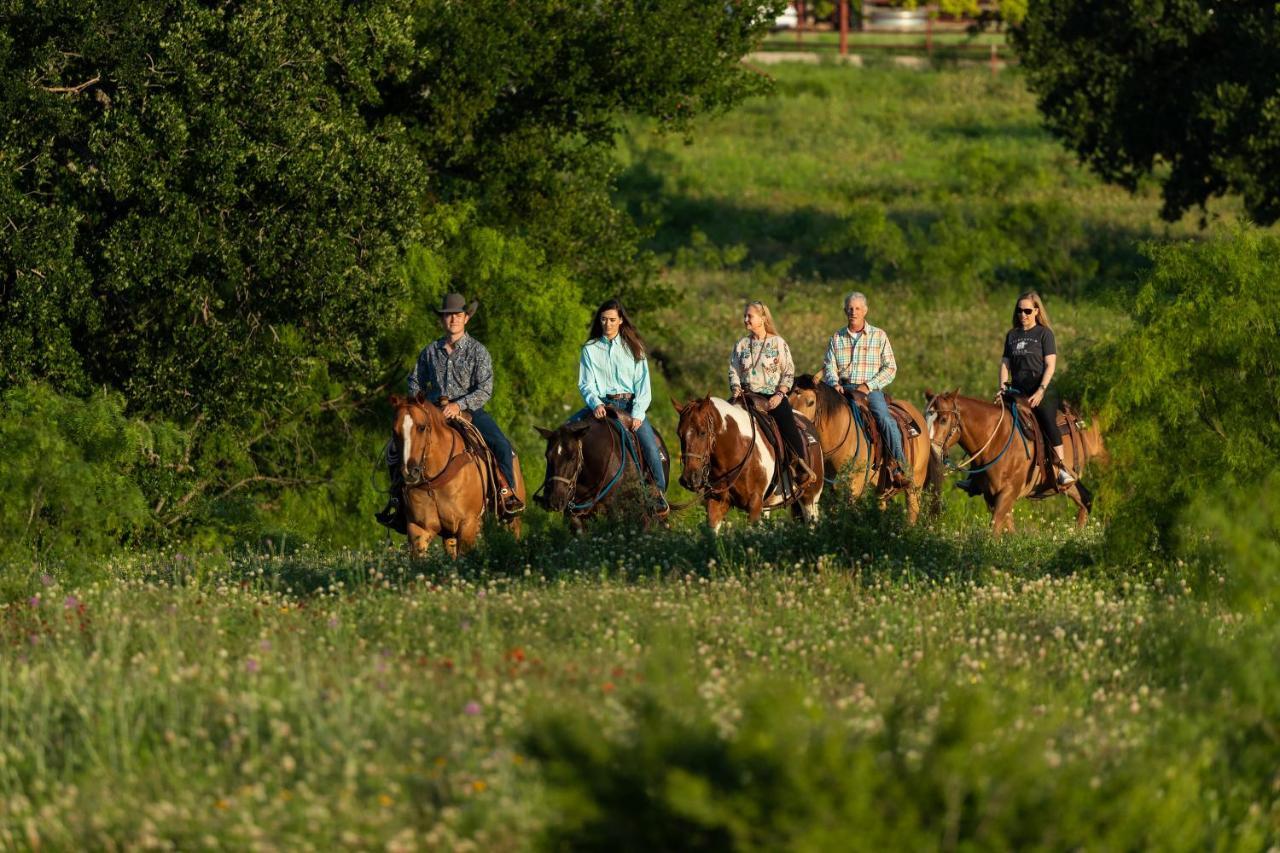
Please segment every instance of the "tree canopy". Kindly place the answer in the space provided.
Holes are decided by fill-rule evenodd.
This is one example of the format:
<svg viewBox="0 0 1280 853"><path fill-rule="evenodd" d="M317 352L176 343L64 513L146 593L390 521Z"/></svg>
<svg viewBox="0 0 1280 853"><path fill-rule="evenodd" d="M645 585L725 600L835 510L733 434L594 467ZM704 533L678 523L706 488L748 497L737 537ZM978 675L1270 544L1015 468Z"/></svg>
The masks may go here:
<svg viewBox="0 0 1280 853"><path fill-rule="evenodd" d="M1014 36L1027 76L1049 128L1104 179L1133 190L1145 176L1155 173L1163 186L1163 217L1172 220L1220 195L1239 194L1250 217L1265 225L1280 219L1280 11L1271 0L1225 3L1185 0L1032 0L1026 20Z"/></svg>
<svg viewBox="0 0 1280 853"><path fill-rule="evenodd" d="M645 268L637 227L612 202L614 134L627 114L646 114L677 130L701 114L726 108L765 84L739 62L771 22L775 0L619 0L605 4L558 0L249 0L108 0L88 5L70 0L0 0L0 301L0 391L38 382L82 399L95 390L122 395L127 417L155 418L190 433L187 468L169 502L151 493L148 504L194 508L195 496L293 482L303 469L327 478L351 438L352 421L402 375L421 345L439 333L427 301L448 288L481 293L487 327L525 335L523 355L534 365L546 341L581 338L585 305L617 291L642 300ZM514 369L494 405L510 406L507 395L545 394L547 371Z"/></svg>

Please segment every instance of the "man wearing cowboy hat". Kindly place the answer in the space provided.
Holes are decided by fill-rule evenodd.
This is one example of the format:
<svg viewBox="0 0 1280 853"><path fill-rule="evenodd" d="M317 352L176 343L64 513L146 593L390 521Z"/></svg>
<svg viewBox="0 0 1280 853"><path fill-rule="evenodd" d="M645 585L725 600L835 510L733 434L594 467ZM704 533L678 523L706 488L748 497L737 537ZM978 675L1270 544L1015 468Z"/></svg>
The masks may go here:
<svg viewBox="0 0 1280 853"><path fill-rule="evenodd" d="M505 480L501 493L504 510L509 514L519 513L525 507L511 487L514 482L512 446L494 420L483 408L493 395L493 373L491 356L483 344L466 334L465 327L478 306L477 300L467 303L460 293L448 293L436 311L446 334L424 347L419 355L415 367L408 377L408 392L411 397L420 393L430 402L446 401L441 410L446 419L458 418L464 411L470 413L471 420L494 455ZM401 489L398 482L399 460L391 458L395 452L393 444L388 453L388 461L393 473L390 504L377 517L379 522L399 529Z"/></svg>

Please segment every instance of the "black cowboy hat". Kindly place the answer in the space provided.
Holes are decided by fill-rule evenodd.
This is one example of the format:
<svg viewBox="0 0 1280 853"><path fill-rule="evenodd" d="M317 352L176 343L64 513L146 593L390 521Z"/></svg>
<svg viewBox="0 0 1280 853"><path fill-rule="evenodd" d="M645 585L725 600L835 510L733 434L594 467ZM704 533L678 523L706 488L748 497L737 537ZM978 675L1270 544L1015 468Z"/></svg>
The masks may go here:
<svg viewBox="0 0 1280 853"><path fill-rule="evenodd" d="M441 307L436 309L436 313L440 315L444 315L464 312L469 317L473 315L478 307L478 301L473 301L466 303L465 298L460 293L447 293L442 300Z"/></svg>

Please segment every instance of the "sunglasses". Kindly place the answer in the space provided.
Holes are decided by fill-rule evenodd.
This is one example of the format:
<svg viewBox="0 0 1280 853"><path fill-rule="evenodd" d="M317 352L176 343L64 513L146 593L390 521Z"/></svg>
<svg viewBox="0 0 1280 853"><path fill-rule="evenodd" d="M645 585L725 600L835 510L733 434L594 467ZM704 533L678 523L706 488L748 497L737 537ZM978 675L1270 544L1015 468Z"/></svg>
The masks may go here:
<svg viewBox="0 0 1280 853"><path fill-rule="evenodd" d="M1024 315L1031 315L1037 312L1035 308L1017 308L1018 312Z"/></svg>

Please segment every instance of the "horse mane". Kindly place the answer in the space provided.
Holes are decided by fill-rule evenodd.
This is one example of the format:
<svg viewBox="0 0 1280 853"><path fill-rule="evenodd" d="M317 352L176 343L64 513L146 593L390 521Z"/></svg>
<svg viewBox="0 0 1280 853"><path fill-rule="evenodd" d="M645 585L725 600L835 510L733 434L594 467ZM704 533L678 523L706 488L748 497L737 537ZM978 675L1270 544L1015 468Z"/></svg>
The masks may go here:
<svg viewBox="0 0 1280 853"><path fill-rule="evenodd" d="M793 388L805 390L815 391L816 405L815 417L823 419L839 411L845 404L844 398L832 386L810 374L801 374L795 377Z"/></svg>

